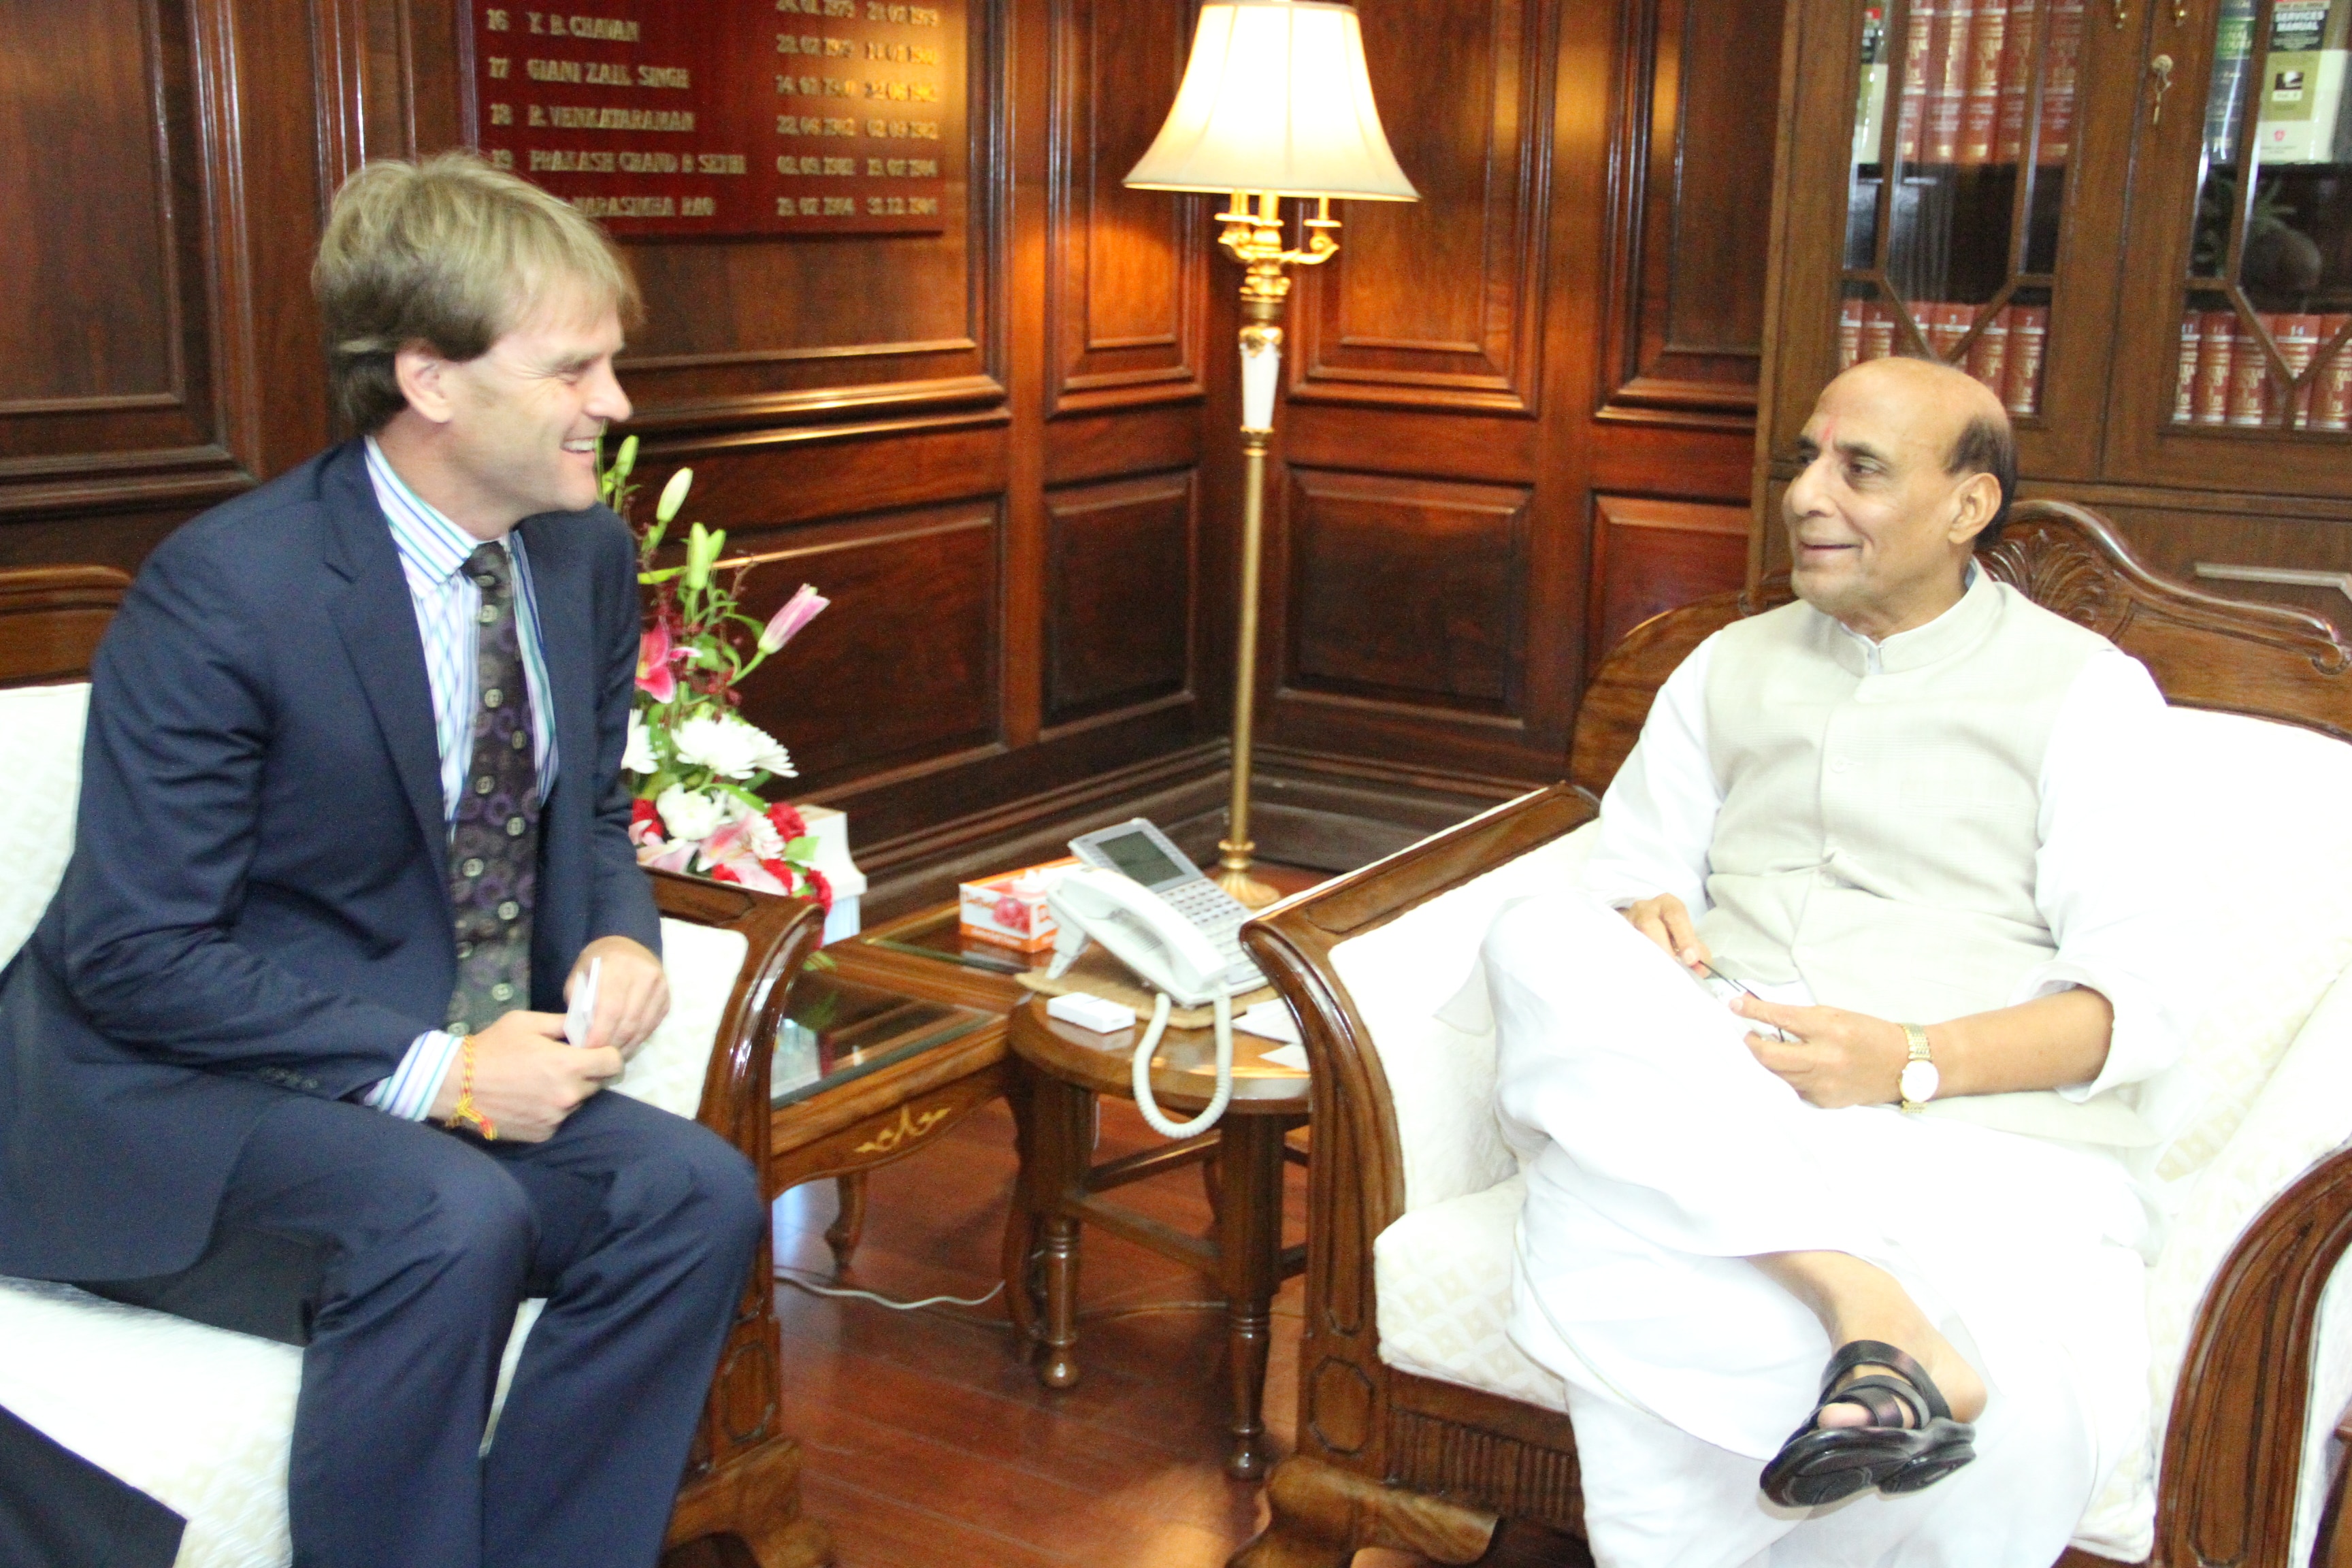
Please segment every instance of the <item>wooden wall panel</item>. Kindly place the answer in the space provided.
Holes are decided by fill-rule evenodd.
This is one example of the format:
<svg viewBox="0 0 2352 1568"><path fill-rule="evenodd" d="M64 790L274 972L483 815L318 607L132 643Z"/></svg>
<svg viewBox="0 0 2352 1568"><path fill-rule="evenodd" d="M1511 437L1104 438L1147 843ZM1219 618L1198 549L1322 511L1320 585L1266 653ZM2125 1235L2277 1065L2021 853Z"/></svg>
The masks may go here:
<svg viewBox="0 0 2352 1568"><path fill-rule="evenodd" d="M1404 169L1430 199L1412 208L1346 203L1340 258L1299 286L1290 404L1278 421L1277 455L1294 474L1272 509L1267 636L1284 657L1261 676L1270 752L1461 778L1543 780L1557 776L1587 670L1626 623L1738 578L1740 540L1722 531L1747 512L1774 109L1770 88L1780 0L1620 0L1582 7L1530 0L1444 0L1433 7L1365 9L1365 32L1383 117ZM1509 530L1407 500L1465 485L1517 498Z"/></svg>
<svg viewBox="0 0 2352 1568"><path fill-rule="evenodd" d="M1058 726L1171 699L1189 699L1194 614L1196 485L1190 470L1049 491L1044 713L1047 726Z"/></svg>
<svg viewBox="0 0 2352 1568"><path fill-rule="evenodd" d="M779 537L744 530L730 536L730 553L758 563L746 579L746 612L764 620L803 582L815 583L834 604L748 684L745 716L787 742L806 792L869 773L938 761L994 742L998 736L1002 508L992 503L912 510L791 531Z"/></svg>
<svg viewBox="0 0 2352 1568"><path fill-rule="evenodd" d="M1291 601L1283 696L1292 701L1342 696L1442 710L1515 716L1518 711L1529 493L1525 489L1293 468L1290 505Z"/></svg>
<svg viewBox="0 0 2352 1568"><path fill-rule="evenodd" d="M1541 279L1549 73L1542 67L1549 0L1430 0L1427 4L1360 7L1373 91L1393 151L1422 195L1418 203L1346 202L1339 257L1308 274L1297 292L1291 385L1293 398L1527 412L1535 405Z"/></svg>
<svg viewBox="0 0 2352 1568"><path fill-rule="evenodd" d="M323 431L316 327L257 308L299 283L316 227L314 140L308 114L291 137L248 115L239 82L283 78L307 111L310 79L308 37L297 0L110 0L73 6L21 3L0 6L0 143L11 148L0 181L0 265L10 284L0 323L0 563L92 560L127 566L189 511L234 493L320 441ZM301 205L281 216L271 210L292 190Z"/></svg>
<svg viewBox="0 0 2352 1568"><path fill-rule="evenodd" d="M1622 47L1628 64L1618 100L1611 254L1612 304L1602 384L1604 412L1611 417L1752 430L1761 353L1766 228L1755 193L1770 185L1773 151L1769 102L1744 101L1725 85L1777 81L1782 0L1627 0Z"/></svg>
<svg viewBox="0 0 2352 1568"><path fill-rule="evenodd" d="M1059 413L1194 397L1199 395L1208 254L1204 242L1203 203L1126 188L1119 183L1156 136L1188 58L1194 7L1159 0L1059 0L1052 6L1054 85L1047 249L1053 269L1046 298L1051 343L1049 412Z"/></svg>
<svg viewBox="0 0 2352 1568"><path fill-rule="evenodd" d="M1698 504L1603 494L1594 496L1591 594L1588 614L1587 668L1595 667L1633 627L1656 615L1708 595L1739 587L1745 582L1750 513L1746 506Z"/></svg>
<svg viewBox="0 0 2352 1568"><path fill-rule="evenodd" d="M12 149L0 169L0 338L21 351L0 358L0 416L175 407L184 401L182 313L164 136L157 134L155 107L165 92L161 67L180 77L174 95L185 103L185 38L164 39L154 10L139 0L89 0L79 8L16 5L0 7L0 144Z"/></svg>
<svg viewBox="0 0 2352 1568"><path fill-rule="evenodd" d="M1236 268L1210 251L1213 198L1127 192L1119 183L1171 102L1190 36L1191 0L976 0L963 71L971 136L950 154L957 210L942 235L632 244L652 316L621 366L639 414L647 494L679 462L698 470L691 513L780 560L758 579L755 604L814 581L836 605L762 676L751 707L803 762L805 791L855 811L861 850L893 867L971 850L972 825L1025 820L1032 803L1192 776L1226 722L1239 504L1232 349ZM1260 708L1265 745L1374 793L1475 778L1476 795L1555 775L1589 657L1621 620L1707 577L1714 532L1642 520L1743 502L1765 195L1775 0L1431 0L1361 7L1376 94L1420 205L1346 204L1340 259L1300 277L1269 497ZM0 257L37 310L0 302L0 561L137 561L180 518L306 458L331 438L307 267L327 201L361 161L463 144L467 116L457 0L0 0L0 122L15 145L68 149L72 183L0 169Z"/></svg>

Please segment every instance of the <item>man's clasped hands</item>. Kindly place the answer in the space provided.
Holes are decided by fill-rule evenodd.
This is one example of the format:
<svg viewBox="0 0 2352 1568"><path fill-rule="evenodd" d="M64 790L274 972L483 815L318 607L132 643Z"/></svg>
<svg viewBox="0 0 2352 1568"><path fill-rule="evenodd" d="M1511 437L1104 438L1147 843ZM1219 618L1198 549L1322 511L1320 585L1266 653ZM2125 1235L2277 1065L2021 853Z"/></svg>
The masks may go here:
<svg viewBox="0 0 2352 1568"><path fill-rule="evenodd" d="M593 1015L583 1044L569 1044L563 1014L512 1010L474 1035L471 1086L474 1104L502 1138L537 1143L550 1138L571 1113L621 1073L627 1060L666 1017L669 1003L666 974L659 958L631 938L608 935L585 945L566 981L565 996L571 999L586 982L592 964L598 973ZM463 1064L453 1062L431 1106L430 1116L444 1121L454 1112L465 1086Z"/></svg>

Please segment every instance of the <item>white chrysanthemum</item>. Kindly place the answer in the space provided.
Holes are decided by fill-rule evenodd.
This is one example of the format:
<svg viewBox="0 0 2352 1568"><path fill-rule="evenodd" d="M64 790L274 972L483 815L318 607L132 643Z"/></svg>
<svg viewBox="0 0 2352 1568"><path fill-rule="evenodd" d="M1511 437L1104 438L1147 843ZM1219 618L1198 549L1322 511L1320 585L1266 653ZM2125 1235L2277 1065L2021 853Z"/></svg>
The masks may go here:
<svg viewBox="0 0 2352 1568"><path fill-rule="evenodd" d="M722 826L726 818L722 802L681 785L673 785L656 798L656 807L672 839L698 843Z"/></svg>
<svg viewBox="0 0 2352 1568"><path fill-rule="evenodd" d="M679 758L690 765L708 767L721 777L742 780L762 771L783 777L796 776L786 750L769 733L732 715L697 714L679 724L674 738Z"/></svg>
<svg viewBox="0 0 2352 1568"><path fill-rule="evenodd" d="M653 749L650 733L640 712L633 709L628 716L627 737L622 766L625 771L648 775L657 770L657 762Z"/></svg>

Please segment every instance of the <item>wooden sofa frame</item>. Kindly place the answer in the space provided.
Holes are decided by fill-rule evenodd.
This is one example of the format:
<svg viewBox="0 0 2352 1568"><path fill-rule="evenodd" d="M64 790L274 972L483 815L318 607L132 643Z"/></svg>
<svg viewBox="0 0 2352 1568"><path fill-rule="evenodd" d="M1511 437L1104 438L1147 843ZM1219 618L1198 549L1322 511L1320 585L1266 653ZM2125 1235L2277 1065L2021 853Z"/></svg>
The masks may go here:
<svg viewBox="0 0 2352 1568"><path fill-rule="evenodd" d="M696 1434L667 1533L672 1547L711 1537L734 1537L764 1568L817 1568L833 1561L829 1533L800 1512L798 1443L780 1430L780 1330L773 1310L770 1243L763 1235ZM822 940L823 916L816 904L667 873L652 873L659 912L669 918L739 931L749 941L748 955L721 1018L706 1078L698 1119L739 1148L760 1173L771 1201L769 1082L773 1045L793 980ZM80 680L130 579L111 568L76 566L0 571L0 688Z"/></svg>
<svg viewBox="0 0 2352 1568"><path fill-rule="evenodd" d="M1244 930L1244 943L1299 1016L1313 1072L1309 1236L1296 1452L1270 1478L1271 1523L1231 1560L1231 1568L1343 1568L1361 1546L1414 1550L1444 1563L1470 1563L1484 1552L1501 1515L1583 1533L1575 1444L1566 1415L1388 1367L1379 1357L1373 1241L1404 1212L1403 1163L1389 1087L1364 1021L1329 960L1334 947L1583 824L1633 743L1659 684L1707 634L1789 597L1785 578L1758 593L1723 595L1653 619L1632 631L1598 673L1580 709L1568 782L1481 816L1288 904ZM2162 1455L2153 1566L2287 1568L2319 1295L2352 1236L2352 1149L2320 1161L2258 1216L2217 1273L2189 1343ZM2171 701L2296 723L2352 742L2352 647L2327 621L2282 607L2221 599L2157 575L2137 562L2104 519L2073 505L2020 502L2001 541L1979 555L1979 564L2046 606L2105 635L2147 664ZM2339 1465L2313 1562L2352 1565L2352 1531L2336 1531L2346 1479ZM2086 1566L2105 1561L2070 1550L2060 1563Z"/></svg>

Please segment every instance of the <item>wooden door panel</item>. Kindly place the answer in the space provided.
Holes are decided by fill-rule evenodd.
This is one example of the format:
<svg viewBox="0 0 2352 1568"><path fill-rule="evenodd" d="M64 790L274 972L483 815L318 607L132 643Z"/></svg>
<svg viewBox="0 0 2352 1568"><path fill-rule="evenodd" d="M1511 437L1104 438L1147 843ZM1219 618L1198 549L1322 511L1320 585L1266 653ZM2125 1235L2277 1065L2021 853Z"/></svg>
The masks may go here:
<svg viewBox="0 0 2352 1568"><path fill-rule="evenodd" d="M1595 668L1629 630L1654 616L1742 585L1746 573L1750 515L1747 507L1700 504L1605 494L1595 496L1587 665Z"/></svg>
<svg viewBox="0 0 2352 1568"><path fill-rule="evenodd" d="M916 510L765 533L746 529L732 535L729 552L759 559L743 597L745 613L765 619L803 582L816 585L833 605L747 683L744 715L784 742L801 773L794 792L821 792L829 784L888 769L939 761L998 739L1002 580L1002 505L992 501Z"/></svg>
<svg viewBox="0 0 2352 1568"><path fill-rule="evenodd" d="M1055 0L1050 11L1055 84L1050 135L1053 181L1047 221L1053 267L1047 299L1051 413L1065 413L1192 397L1200 394L1208 255L1204 224L1206 199L1125 188L1120 181L1156 137L1189 56L1192 7L1136 0Z"/></svg>
<svg viewBox="0 0 2352 1568"><path fill-rule="evenodd" d="M1126 713L1144 705L1191 700L1196 501L1195 475L1187 470L1053 490L1045 497L1048 519L1044 716L1048 728Z"/></svg>
<svg viewBox="0 0 2352 1568"><path fill-rule="evenodd" d="M1770 184L1772 148L1758 102L1720 88L1736 80L1759 84L1777 79L1782 0L1629 0L1625 9L1626 70L1615 127L1616 193L1612 208L1612 294L1601 416L1651 422L1671 410L1698 427L1750 429L1757 400L1769 245L1748 194Z"/></svg>
<svg viewBox="0 0 2352 1568"><path fill-rule="evenodd" d="M1306 275L1297 292L1290 388L1293 398L1524 413L1535 407L1543 227L1549 192L1538 174L1545 163L1550 79L1535 52L1547 32L1545 0L1433 0L1428 5L1363 8L1362 24L1372 86L1392 150L1422 196L1414 205L1359 201L1343 204L1340 255Z"/></svg>
<svg viewBox="0 0 2352 1568"><path fill-rule="evenodd" d="M1350 698L1446 712L1518 718L1530 491L1520 488L1293 468L1289 513L1291 590L1283 696L1289 700Z"/></svg>
<svg viewBox="0 0 2352 1568"><path fill-rule="evenodd" d="M0 140L12 150L0 173L0 274L9 280L0 305L0 559L73 559L69 528L48 520L134 507L147 513L129 532L134 552L188 510L249 485L268 447L317 445L319 387L315 328L256 317L251 289L281 281L287 258L250 248L251 208L232 206L233 192L267 204L290 163L308 184L308 148L251 137L234 88L241 69L293 68L293 80L307 87L299 41L289 62L284 37L240 38L228 0L98 0L89 5L14 5L0 9ZM257 369L281 339L299 354L291 384L262 381ZM314 222L307 204L274 237L305 253Z"/></svg>

